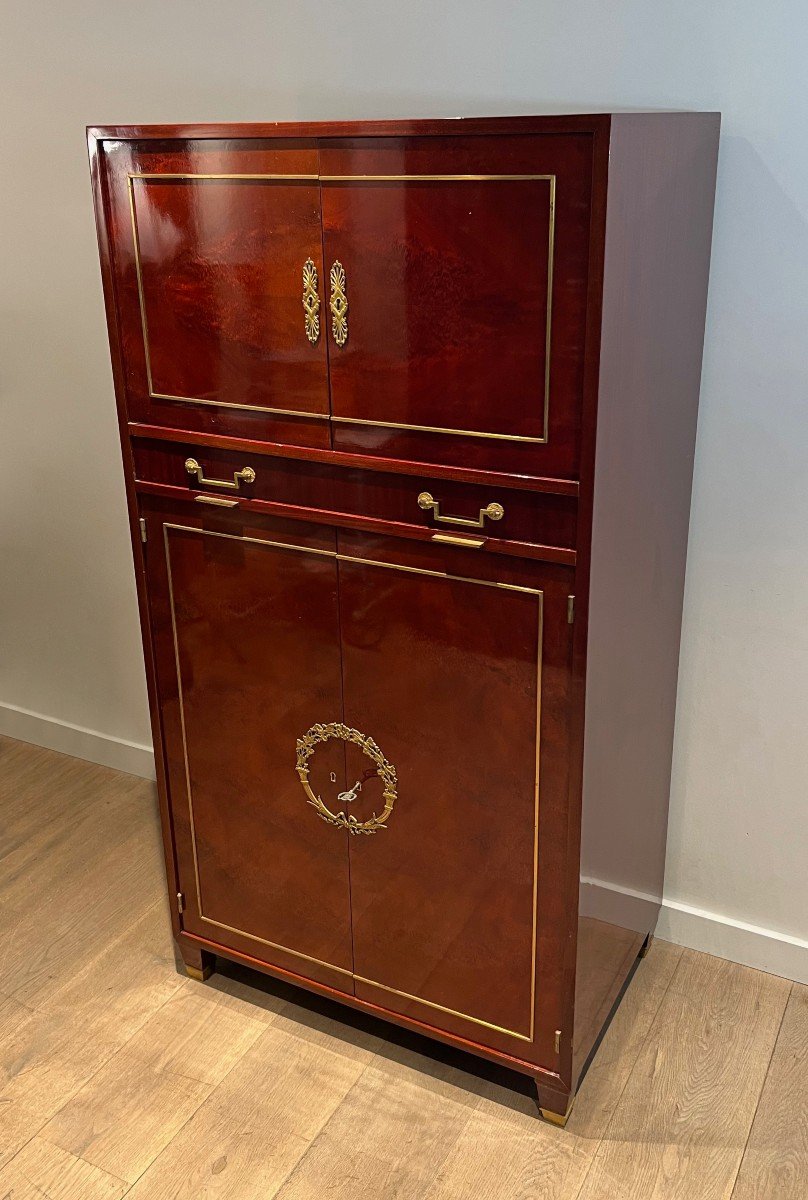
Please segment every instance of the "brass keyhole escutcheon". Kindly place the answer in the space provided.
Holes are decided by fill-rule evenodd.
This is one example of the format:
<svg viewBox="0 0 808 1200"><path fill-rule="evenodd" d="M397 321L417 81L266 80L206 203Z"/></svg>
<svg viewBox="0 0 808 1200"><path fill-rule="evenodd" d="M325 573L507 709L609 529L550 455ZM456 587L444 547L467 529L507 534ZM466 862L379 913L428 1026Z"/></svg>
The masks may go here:
<svg viewBox="0 0 808 1200"><path fill-rule="evenodd" d="M397 796L397 774L395 769L372 739L359 731L340 723L314 724L301 739L297 740L296 770L308 800L321 819L352 834L371 834L386 827L386 822L392 812ZM359 821L356 817L341 810L336 813L330 810L320 797L313 792L309 782L309 762L317 746L333 738L356 744L375 764L375 774L382 780L384 806L379 814L374 813L367 821ZM351 803L362 788L362 780L357 780L353 787L338 794L338 800L343 803Z"/></svg>

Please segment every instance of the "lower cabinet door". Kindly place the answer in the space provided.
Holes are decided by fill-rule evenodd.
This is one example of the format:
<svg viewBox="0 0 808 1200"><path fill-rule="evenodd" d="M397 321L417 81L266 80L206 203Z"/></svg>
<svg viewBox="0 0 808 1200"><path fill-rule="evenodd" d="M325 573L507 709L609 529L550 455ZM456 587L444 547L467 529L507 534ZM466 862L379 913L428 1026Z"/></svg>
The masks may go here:
<svg viewBox="0 0 808 1200"><path fill-rule="evenodd" d="M375 563L378 548L347 534L340 546L354 540L355 548L339 558L345 725L362 737L347 742L347 778L351 812L367 828L350 841L355 995L441 1030L539 1062L537 982L539 823L543 675L551 682L547 711L551 759L564 759L566 732L564 698L569 644L561 582L553 580L550 663L544 655L547 599L534 567L516 574L517 582L502 584L489 556L485 579L469 577L478 560L466 551L459 570L439 551L400 554L388 541L385 564ZM385 813L382 829L373 820Z"/></svg>
<svg viewBox="0 0 808 1200"><path fill-rule="evenodd" d="M280 535L261 527L250 530L227 515L202 518L179 507L175 513L156 504L148 517L147 563L149 594L179 877L185 900L183 929L301 975L352 993L348 834L316 818L295 769L296 741L319 721L341 719L342 698L335 531L302 526ZM345 788L342 742L328 741L310 764L310 785L316 793L335 795Z"/></svg>

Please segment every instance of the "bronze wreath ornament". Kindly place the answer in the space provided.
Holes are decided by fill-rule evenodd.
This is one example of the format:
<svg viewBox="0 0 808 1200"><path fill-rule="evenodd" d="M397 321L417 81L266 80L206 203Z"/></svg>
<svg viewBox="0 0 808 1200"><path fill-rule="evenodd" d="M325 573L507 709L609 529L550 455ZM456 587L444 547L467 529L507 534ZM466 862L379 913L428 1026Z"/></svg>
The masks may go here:
<svg viewBox="0 0 808 1200"><path fill-rule="evenodd" d="M397 797L397 772L373 740L359 731L340 723L318 724L312 726L303 737L297 740L296 770L308 799L321 819L352 834L371 834L386 827L386 822L392 811ZM358 745L375 765L375 771L384 785L383 797L385 804L380 814L375 813L365 821L360 821L355 817L342 811L333 813L312 789L309 782L309 761L316 747L334 737ZM349 792L340 795L353 800L351 793L358 790L357 785Z"/></svg>

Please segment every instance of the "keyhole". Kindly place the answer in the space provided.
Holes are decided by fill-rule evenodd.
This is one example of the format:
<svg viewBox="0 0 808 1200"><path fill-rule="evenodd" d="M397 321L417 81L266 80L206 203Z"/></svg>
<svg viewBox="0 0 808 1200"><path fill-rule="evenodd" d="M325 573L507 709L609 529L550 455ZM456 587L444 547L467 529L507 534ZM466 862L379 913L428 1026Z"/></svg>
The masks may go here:
<svg viewBox="0 0 808 1200"><path fill-rule="evenodd" d="M330 780L332 783L336 783L337 779L335 772L331 772L330 776Z"/></svg>

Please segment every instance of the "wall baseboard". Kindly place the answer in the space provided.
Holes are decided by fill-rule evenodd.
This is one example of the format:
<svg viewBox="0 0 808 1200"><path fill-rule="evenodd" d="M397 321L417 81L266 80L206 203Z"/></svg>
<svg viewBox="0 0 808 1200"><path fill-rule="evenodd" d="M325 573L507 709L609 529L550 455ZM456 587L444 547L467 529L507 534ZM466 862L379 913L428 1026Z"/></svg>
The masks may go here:
<svg viewBox="0 0 808 1200"><path fill-rule="evenodd" d="M670 898L664 897L655 934L662 939L804 984L808 983L808 941L794 936L741 921ZM641 912L645 905L654 903L653 898L633 890L599 880L587 879L582 881L590 895L590 906L605 914L619 910L626 912L635 907Z"/></svg>
<svg viewBox="0 0 808 1200"><path fill-rule="evenodd" d="M134 743L11 705L0 703L0 734L95 763L149 779L155 779L154 753L150 746Z"/></svg>

